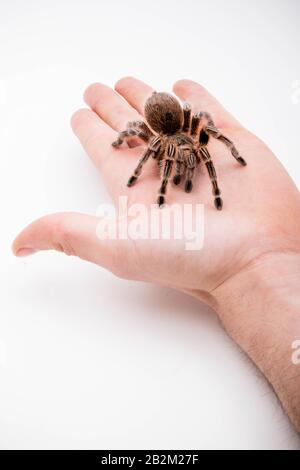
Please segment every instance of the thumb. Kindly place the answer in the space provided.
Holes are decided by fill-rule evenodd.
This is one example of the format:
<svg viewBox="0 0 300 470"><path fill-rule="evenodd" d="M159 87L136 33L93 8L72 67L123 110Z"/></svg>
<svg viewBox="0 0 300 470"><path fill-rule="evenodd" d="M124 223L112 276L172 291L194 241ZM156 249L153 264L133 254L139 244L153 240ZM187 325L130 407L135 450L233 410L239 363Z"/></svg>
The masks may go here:
<svg viewBox="0 0 300 470"><path fill-rule="evenodd" d="M101 219L96 217L83 214L70 212L47 215L35 221L25 228L17 237L14 241L12 248L13 252L16 256L27 256L41 250L54 250L62 252L68 255L74 255L86 260L102 266L110 270L121 277L126 277L123 272L128 264L126 260L128 257L128 240L120 240L117 238L99 236L98 225Z"/></svg>

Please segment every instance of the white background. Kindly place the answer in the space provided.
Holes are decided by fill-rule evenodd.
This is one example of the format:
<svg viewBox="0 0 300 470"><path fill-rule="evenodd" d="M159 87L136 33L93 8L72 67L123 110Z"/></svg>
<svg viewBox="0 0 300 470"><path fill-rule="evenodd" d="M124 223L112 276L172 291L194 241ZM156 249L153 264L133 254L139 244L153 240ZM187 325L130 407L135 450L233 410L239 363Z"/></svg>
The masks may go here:
<svg viewBox="0 0 300 470"><path fill-rule="evenodd" d="M191 78L204 84L248 127L268 143L299 185L300 66L299 61L300 27L300 2L296 0L216 1L116 1L44 1L0 0L0 193L1 215L0 246L0 448L175 448L239 448L300 449L300 442L268 386L255 368L223 332L214 314L195 300L167 289L120 280L96 266L52 252L47 252L22 260L14 258L10 251L11 242L19 230L33 219L50 212L70 210L94 213L101 202L109 200L100 178L73 135L69 125L70 115L82 104L82 93L90 82L101 81L111 85L123 76L135 75L160 90L170 90L172 82L180 78Z"/></svg>

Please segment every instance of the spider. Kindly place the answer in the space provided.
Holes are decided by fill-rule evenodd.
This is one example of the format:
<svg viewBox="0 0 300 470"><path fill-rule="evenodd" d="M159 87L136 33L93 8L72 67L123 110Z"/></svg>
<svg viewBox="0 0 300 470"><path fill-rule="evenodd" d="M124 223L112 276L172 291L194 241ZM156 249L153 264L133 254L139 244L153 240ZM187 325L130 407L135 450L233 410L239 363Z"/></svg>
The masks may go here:
<svg viewBox="0 0 300 470"><path fill-rule="evenodd" d="M173 183L178 186L184 179L186 192L191 192L193 187L193 177L197 166L203 161L210 177L216 210L221 210L223 206L220 189L218 185L216 171L207 147L210 137L217 139L225 144L230 150L232 155L239 164L245 166L246 162L240 155L233 142L223 135L215 125L211 116L208 112L191 113L191 106L186 102L182 106L172 94L154 92L146 101L144 111L147 124L142 121L136 121L128 122L125 130L119 133L118 139L111 144L115 147L120 146L124 140L136 135L146 143L147 147L127 184L129 187L133 185L141 174L143 166L150 157L156 159L160 172L161 182L158 194L157 202L160 207L165 204L167 186L172 173L173 165L175 164Z"/></svg>

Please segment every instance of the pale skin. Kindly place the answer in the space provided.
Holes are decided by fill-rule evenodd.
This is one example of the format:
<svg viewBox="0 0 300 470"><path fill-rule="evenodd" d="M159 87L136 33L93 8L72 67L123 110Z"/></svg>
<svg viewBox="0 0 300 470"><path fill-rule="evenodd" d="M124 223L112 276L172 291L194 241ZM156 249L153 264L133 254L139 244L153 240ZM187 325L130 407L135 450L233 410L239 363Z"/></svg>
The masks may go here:
<svg viewBox="0 0 300 470"><path fill-rule="evenodd" d="M210 182L205 170L201 169L195 179L193 191L188 194L170 183L167 194L169 203L203 203L205 207L205 235L203 249L191 252L185 250L183 244L177 241L160 243L152 240L100 240L96 233L98 218L85 214L65 213L48 215L34 222L22 231L14 241L13 250L17 256L25 256L41 250L55 249L97 264L124 278L156 283L177 289L195 297L211 306L217 313L227 331L263 372L273 387L295 427L300 432L300 367L291 361L293 341L300 339L300 199L298 190L280 162L262 141L246 129L211 96L200 84L187 80L181 80L174 85L173 90L180 100L190 102L194 111L208 111L224 134L233 141L249 165L241 168L222 144L211 139L208 147L216 167L224 204L223 211L218 211L214 208ZM136 79L128 77L119 81L113 89L101 84L92 84L83 95L88 107L75 112L70 125L99 171L115 204L120 195L127 195L129 204L143 203L148 206L155 202L159 182L155 163L152 159L145 166L138 182L131 189L125 186L136 165L144 144L136 139L118 149L111 146L119 131L123 131L128 121L142 119L145 101L153 91L150 86Z"/></svg>

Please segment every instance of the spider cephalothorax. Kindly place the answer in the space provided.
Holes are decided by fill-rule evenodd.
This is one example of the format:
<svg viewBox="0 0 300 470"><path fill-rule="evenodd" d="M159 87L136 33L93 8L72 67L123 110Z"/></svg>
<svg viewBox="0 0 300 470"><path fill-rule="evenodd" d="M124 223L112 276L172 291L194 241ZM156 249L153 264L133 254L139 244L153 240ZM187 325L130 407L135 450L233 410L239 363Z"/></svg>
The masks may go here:
<svg viewBox="0 0 300 470"><path fill-rule="evenodd" d="M184 179L186 192L190 192L193 186L192 182L196 167L203 161L207 169L212 185L215 206L218 210L222 209L223 203L220 189L218 185L216 171L207 148L210 136L216 138L227 146L238 163L245 166L246 162L239 154L232 141L225 137L215 125L209 113L201 112L191 115L191 106L186 102L182 108L178 100L173 96L167 93L158 93L154 92L145 103L145 116L147 123L140 121L129 122L125 131L121 132L116 140L112 145L117 146L121 145L124 139L133 136L137 136L147 143L147 147L140 160L133 174L129 179L127 185L132 186L140 176L143 166L150 157L156 158L160 170L161 184L159 190L157 202L161 207L165 202L166 189L175 163L173 182L176 186Z"/></svg>

